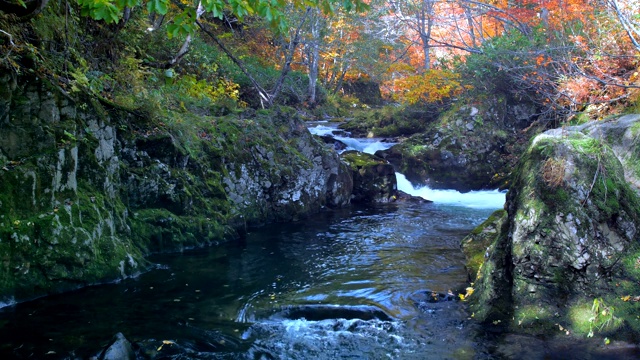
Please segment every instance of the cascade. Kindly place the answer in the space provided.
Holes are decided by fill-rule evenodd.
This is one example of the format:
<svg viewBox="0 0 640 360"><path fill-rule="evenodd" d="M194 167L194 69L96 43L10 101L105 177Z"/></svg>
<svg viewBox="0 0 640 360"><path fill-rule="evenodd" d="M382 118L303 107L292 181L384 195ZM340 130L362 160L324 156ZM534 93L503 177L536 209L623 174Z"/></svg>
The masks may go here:
<svg viewBox="0 0 640 360"><path fill-rule="evenodd" d="M505 202L505 196L506 192L497 190L492 190L472 191L464 193L449 189L432 189L427 186L422 186L414 187L404 174L396 172L398 190L402 191L413 196L418 196L432 201L436 204L442 204L481 209L493 209L502 208ZM372 154L379 150L385 150L396 144L395 142L390 142L380 138L356 138L350 137L347 133L339 131L336 125L325 122L321 122L309 127L309 131L313 134L322 136L329 135L347 145L346 150L355 150L367 153Z"/></svg>

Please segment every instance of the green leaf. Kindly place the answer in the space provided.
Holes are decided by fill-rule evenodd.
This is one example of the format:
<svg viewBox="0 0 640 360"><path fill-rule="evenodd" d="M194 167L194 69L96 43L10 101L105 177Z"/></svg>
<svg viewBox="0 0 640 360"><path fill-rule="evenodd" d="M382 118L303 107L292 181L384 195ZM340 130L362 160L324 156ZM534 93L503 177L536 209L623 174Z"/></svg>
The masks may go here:
<svg viewBox="0 0 640 360"><path fill-rule="evenodd" d="M120 18L120 10L114 4L106 2L96 3L96 6L90 13L91 17L96 20L103 20L107 23L117 23Z"/></svg>
<svg viewBox="0 0 640 360"><path fill-rule="evenodd" d="M141 0L116 0L116 6L121 9L128 8L132 8L136 6L140 5Z"/></svg>
<svg viewBox="0 0 640 360"><path fill-rule="evenodd" d="M224 15L223 10L224 3L220 0L203 0L202 3L203 8L208 12L211 12L215 18L216 17L222 19Z"/></svg>
<svg viewBox="0 0 640 360"><path fill-rule="evenodd" d="M150 0L147 4L147 10L151 13L155 12L161 15L165 15L168 11L168 1L170 0Z"/></svg>
<svg viewBox="0 0 640 360"><path fill-rule="evenodd" d="M174 23L167 25L167 34L169 39L171 39L178 36L180 31L180 26L179 26Z"/></svg>

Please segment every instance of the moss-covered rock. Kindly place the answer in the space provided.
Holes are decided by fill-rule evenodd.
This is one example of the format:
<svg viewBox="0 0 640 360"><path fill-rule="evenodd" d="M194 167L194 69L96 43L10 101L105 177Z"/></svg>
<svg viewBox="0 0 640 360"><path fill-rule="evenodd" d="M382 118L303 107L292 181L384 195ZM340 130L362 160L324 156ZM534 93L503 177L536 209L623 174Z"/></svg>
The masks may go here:
<svg viewBox="0 0 640 360"><path fill-rule="evenodd" d="M158 251L177 251L230 239L247 226L273 221L292 220L314 213L326 206L337 207L349 204L352 188L351 173L334 150L313 138L295 112L286 108L221 117L203 116L165 109L154 119L81 96L76 100L40 80L25 77L0 104L0 181L3 185L0 197L0 301L20 300L132 275L146 269L145 255Z"/></svg>
<svg viewBox="0 0 640 360"><path fill-rule="evenodd" d="M504 186L518 156L525 149L528 133L521 131L531 123L535 113L535 109L525 104L510 104L503 98L497 96L480 102L468 103L462 100L453 104L450 109L440 114L437 120L427 124L426 130L412 136L405 141L389 149L376 154L388 160L414 184L427 185L432 188L450 188L464 191L493 188Z"/></svg>
<svg viewBox="0 0 640 360"><path fill-rule="evenodd" d="M468 235L462 241L462 249L466 259L466 266L471 280L476 279L478 272L486 257L488 257L488 249L496 240L500 235L507 218L507 214L505 210L496 210L490 217L477 227Z"/></svg>
<svg viewBox="0 0 640 360"><path fill-rule="evenodd" d="M348 165L351 170L353 179L353 189L352 202L357 203L384 202L394 201L397 196L397 181L393 166L384 160L373 155L357 151L347 151L341 154L342 158Z"/></svg>
<svg viewBox="0 0 640 360"><path fill-rule="evenodd" d="M475 292L471 297L475 317L482 321L509 326L513 329L533 333L543 333L560 326L577 335L592 335L596 333L617 337L638 336L637 305L628 299L640 293L639 279L640 199L636 192L625 179L625 169L604 136L597 139L586 134L605 133L607 128L626 127L625 134L636 125L623 117L617 123L599 124L562 131L550 131L535 138L519 163L513 183L507 196L508 220L490 247L475 282ZM637 144L637 138L628 138L630 144Z"/></svg>

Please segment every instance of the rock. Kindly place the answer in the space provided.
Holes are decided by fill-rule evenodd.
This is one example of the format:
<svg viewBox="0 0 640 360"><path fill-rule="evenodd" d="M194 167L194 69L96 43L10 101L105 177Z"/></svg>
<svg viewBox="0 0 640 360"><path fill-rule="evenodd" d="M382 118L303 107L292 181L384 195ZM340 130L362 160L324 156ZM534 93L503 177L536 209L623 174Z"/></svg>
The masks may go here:
<svg viewBox="0 0 640 360"><path fill-rule="evenodd" d="M461 246L466 258L466 265L469 275L470 280L473 282L477 278L480 267L488 256L489 248L496 240L503 230L503 226L506 224L507 214L506 210L497 210L486 220L462 240Z"/></svg>
<svg viewBox="0 0 640 360"><path fill-rule="evenodd" d="M413 183L426 185L434 189L455 189L462 192L500 187L504 185L515 163L516 157L523 151L530 135L522 130L530 123L522 120L525 113L530 113L529 117L536 113L534 108L508 103L506 99L496 96L480 106L471 106L456 102L452 108L440 114L437 120L430 123L425 131L413 135L401 143L390 148L376 153L391 163Z"/></svg>
<svg viewBox="0 0 640 360"><path fill-rule="evenodd" d="M105 105L93 98L80 96L76 103L38 79L26 76L15 79L4 76L0 80L0 123L0 236L0 302L11 299L18 301L138 274L150 265L144 256L154 252L176 251L229 240L243 232L249 226L275 221L287 221L306 217L326 207L342 207L350 203L353 184L351 172L335 151L314 138L294 110L285 108L220 117L166 113L186 120L188 127L177 120L170 126L157 120L142 118L122 109Z"/></svg>
<svg viewBox="0 0 640 360"><path fill-rule="evenodd" d="M424 198L419 196L414 196L400 190L396 190L396 195L395 201L407 202L416 203L432 203L433 201Z"/></svg>
<svg viewBox="0 0 640 360"><path fill-rule="evenodd" d="M102 352L99 357L100 360L135 360L136 358L133 348L131 344L122 333L117 333L111 341L111 342Z"/></svg>
<svg viewBox="0 0 640 360"><path fill-rule="evenodd" d="M541 334L562 325L573 333L585 335L596 328L605 335L638 336L640 328L635 320L636 306L620 300L626 295L640 293L638 264L640 260L637 244L640 239L640 197L625 179L625 169L616 155L633 153L638 140L639 116L633 122L622 116L618 121L590 125L568 131L551 131L536 137L519 163L513 183L507 196L507 219L497 218L473 232L477 235L465 239L467 249L478 240L478 235L487 232L481 247L490 242L475 282L475 292L471 297L476 319L494 324L499 323L515 330ZM607 143L607 137L593 134L605 134L612 129L628 135L627 142L633 148L614 151ZM620 136L610 139L615 146L621 146ZM639 160L630 156L626 161ZM481 254L480 248L471 253ZM623 323L628 327L622 333Z"/></svg>
<svg viewBox="0 0 640 360"><path fill-rule="evenodd" d="M550 130L546 132L547 135L558 136L561 134L569 135L567 134L581 133L606 142L624 165L625 177L628 182L632 184L635 189L640 193L640 165L637 160L640 155L640 137L638 137L639 128L640 114L631 114L622 116L614 121L603 122L601 121L594 121L582 125Z"/></svg>
<svg viewBox="0 0 640 360"><path fill-rule="evenodd" d="M342 154L342 159L346 161L352 173L353 181L352 203L382 203L396 200L397 188L397 182L393 166L384 160L374 155L364 153L356 151L347 151Z"/></svg>
<svg viewBox="0 0 640 360"><path fill-rule="evenodd" d="M315 135L319 138L326 144L332 145L333 149L337 151L341 151L346 149L347 145L343 142L334 138L333 136L329 135Z"/></svg>

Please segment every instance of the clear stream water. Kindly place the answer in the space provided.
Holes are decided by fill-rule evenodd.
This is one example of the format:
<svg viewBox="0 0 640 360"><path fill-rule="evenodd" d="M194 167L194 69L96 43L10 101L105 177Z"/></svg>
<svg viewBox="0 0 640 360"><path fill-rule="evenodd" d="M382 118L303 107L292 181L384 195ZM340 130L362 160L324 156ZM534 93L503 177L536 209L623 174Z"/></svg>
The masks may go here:
<svg viewBox="0 0 640 360"><path fill-rule="evenodd" d="M150 259L156 266L154 270L114 284L101 285L0 308L0 359L86 359L98 354L118 331L134 343L140 358L179 359L462 359L522 358L527 359L570 358L583 351L534 339L514 336L496 339L472 321L463 303L455 300L455 294L468 286L460 240L504 202L504 194L497 192L458 193L415 188L401 178L400 187L417 195L426 194L436 202L429 204L399 203L325 211L303 221L271 225L253 230L243 239L208 248L155 256ZM597 359L608 358L598 353Z"/></svg>

